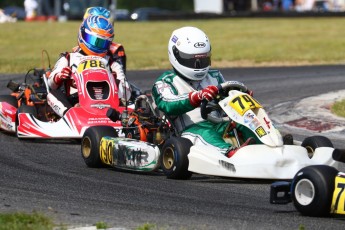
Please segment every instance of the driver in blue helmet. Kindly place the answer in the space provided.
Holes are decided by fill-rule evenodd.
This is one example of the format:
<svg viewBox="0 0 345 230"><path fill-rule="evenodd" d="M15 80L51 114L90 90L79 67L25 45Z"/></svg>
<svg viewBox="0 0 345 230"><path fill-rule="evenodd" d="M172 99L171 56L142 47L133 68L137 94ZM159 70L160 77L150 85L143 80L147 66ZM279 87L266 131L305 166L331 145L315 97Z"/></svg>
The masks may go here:
<svg viewBox="0 0 345 230"><path fill-rule="evenodd" d="M77 104L77 101L71 101L71 99L67 99L65 94L60 89L63 84L66 88L66 94L72 94L69 92L75 90L75 85L72 84L67 86L63 83L71 82L65 80L70 79L72 72L72 66L80 62L83 57L89 55L102 57L107 60L113 74L118 85L119 90L118 95L122 102L130 100L131 94L131 90L125 75L126 65L126 58L123 46L113 42L114 34L114 28L108 19L110 18L102 15L92 15L88 10L88 14L80 25L78 36L78 46L73 48L73 52L66 52L61 54L50 75L49 74L48 85L52 90L47 96L47 101L54 111L57 114L61 117L65 114L68 109ZM107 13L107 11L99 11L103 13Z"/></svg>

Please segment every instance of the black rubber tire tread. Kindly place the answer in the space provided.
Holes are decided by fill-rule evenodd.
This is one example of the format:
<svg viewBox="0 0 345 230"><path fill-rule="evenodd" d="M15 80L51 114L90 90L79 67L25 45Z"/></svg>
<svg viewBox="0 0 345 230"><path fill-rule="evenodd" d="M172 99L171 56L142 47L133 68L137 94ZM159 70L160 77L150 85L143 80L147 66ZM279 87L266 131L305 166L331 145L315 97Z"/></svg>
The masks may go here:
<svg viewBox="0 0 345 230"><path fill-rule="evenodd" d="M333 167L325 165L314 165L312 166L308 166L299 170L295 176L292 182L291 188L292 194L292 198L294 205L299 212L303 215L308 216L321 217L325 217L330 215L331 205L332 199L335 183L335 178L338 172L338 170ZM306 205L302 205L297 201L295 191L296 185L301 179L306 179L310 181L313 185L315 190L314 198L310 204Z"/></svg>
<svg viewBox="0 0 345 230"><path fill-rule="evenodd" d="M118 136L114 128L110 126L92 126L87 129L83 135L81 142L81 154L87 166L93 168L98 168L103 166L103 163L101 162L99 150L100 148L100 142L102 138L102 137L107 136L114 137L118 137ZM83 153L83 145L87 140L90 145L90 153L88 157L86 157Z"/></svg>
<svg viewBox="0 0 345 230"><path fill-rule="evenodd" d="M192 174L192 172L188 171L189 162L188 157L189 152L192 145L193 145L191 141L189 139L178 137L170 137L165 143L162 148L160 159L160 164L162 169L164 173L167 177L169 179L173 179L186 180L191 178ZM167 168L164 164L164 161L166 156L165 154L173 149L173 161L171 167Z"/></svg>
<svg viewBox="0 0 345 230"><path fill-rule="evenodd" d="M313 148L314 150L319 147L334 147L331 141L331 140L326 137L322 136L313 136L305 138L301 145L304 147L309 146Z"/></svg>

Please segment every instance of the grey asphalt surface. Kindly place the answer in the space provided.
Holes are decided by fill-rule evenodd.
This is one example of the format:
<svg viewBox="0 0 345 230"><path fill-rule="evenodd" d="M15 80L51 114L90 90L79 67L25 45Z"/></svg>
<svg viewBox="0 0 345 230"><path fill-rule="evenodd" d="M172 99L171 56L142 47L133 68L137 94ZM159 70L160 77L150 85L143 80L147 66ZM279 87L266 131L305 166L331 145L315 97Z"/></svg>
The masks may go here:
<svg viewBox="0 0 345 230"><path fill-rule="evenodd" d="M25 211L39 211L53 218L56 224L66 224L70 226L87 226L102 221L115 228L133 229L146 223L154 224L160 229L298 229L302 226L306 229L344 229L344 218L314 218L301 216L291 204L281 206L269 204L269 190L271 181L238 180L197 175L186 181L169 180L159 173L153 174L130 173L109 168L97 169L87 168L82 159L79 144L60 141L19 141L16 137L0 133L0 212ZM221 70L227 80L240 80L254 91L254 96L267 108L285 102L297 102L304 98L338 90L345 89L345 66L288 67L272 68L234 68ZM143 89L149 89L155 79L162 71L129 71L127 75L130 81ZM7 94L11 92L5 88L9 79L20 79L23 75L0 75L0 94ZM340 136L331 140L337 148L345 148L345 139ZM299 133L295 138L303 138L303 134Z"/></svg>

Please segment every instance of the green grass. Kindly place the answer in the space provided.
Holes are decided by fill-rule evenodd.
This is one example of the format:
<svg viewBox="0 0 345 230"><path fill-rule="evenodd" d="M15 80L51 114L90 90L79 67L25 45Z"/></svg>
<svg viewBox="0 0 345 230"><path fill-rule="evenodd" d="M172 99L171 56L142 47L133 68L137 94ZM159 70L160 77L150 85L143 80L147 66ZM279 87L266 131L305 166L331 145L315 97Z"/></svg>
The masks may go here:
<svg viewBox="0 0 345 230"><path fill-rule="evenodd" d="M207 20L146 22L137 23L133 22L115 22L115 41L123 44L127 53L129 70L146 69L163 69L170 68L167 55L167 43L172 31L177 28L184 26L195 26L205 31L211 40L212 48L212 67L256 66L293 65L334 64L345 64L345 32L343 28L345 18L260 18L240 19L236 18ZM30 23L24 22L0 24L0 73L24 73L31 68L43 66L41 55L43 49L48 51L53 66L60 52L69 51L77 44L77 35L80 21L59 23L36 22Z"/></svg>
<svg viewBox="0 0 345 230"><path fill-rule="evenodd" d="M37 213L27 214L28 213L16 212L18 213L13 213L1 214L0 217L0 230L49 230L53 229L54 225L52 221L48 218L41 214Z"/></svg>
<svg viewBox="0 0 345 230"><path fill-rule="evenodd" d="M345 117L345 100L341 100L343 101L339 101L333 104L331 108L332 113L333 113L338 116Z"/></svg>

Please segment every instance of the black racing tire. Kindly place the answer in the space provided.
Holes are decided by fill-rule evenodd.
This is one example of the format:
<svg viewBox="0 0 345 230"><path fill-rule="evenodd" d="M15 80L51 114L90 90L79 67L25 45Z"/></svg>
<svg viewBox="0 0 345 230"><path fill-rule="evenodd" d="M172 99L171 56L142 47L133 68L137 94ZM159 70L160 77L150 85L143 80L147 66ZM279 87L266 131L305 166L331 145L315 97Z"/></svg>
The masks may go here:
<svg viewBox="0 0 345 230"><path fill-rule="evenodd" d="M307 149L308 155L311 159L313 156L316 148L321 147L330 147L334 148L333 144L332 144L331 140L326 137L322 136L313 136L305 138L301 145L303 147Z"/></svg>
<svg viewBox="0 0 345 230"><path fill-rule="evenodd" d="M103 166L103 164L100 157L100 142L103 136L117 137L118 136L116 131L113 127L109 126L92 126L87 129L83 135L81 142L81 154L84 160L85 164L89 167L94 168L98 168Z"/></svg>
<svg viewBox="0 0 345 230"><path fill-rule="evenodd" d="M193 144L189 139L178 137L170 137L165 143L162 148L160 159L160 164L162 169L164 173L168 179L173 179L186 180L191 178L192 172L188 171L189 161L188 156L190 149Z"/></svg>
<svg viewBox="0 0 345 230"><path fill-rule="evenodd" d="M7 95L0 95L0 102L6 102L11 105L15 107L16 108L18 108L18 102L15 96Z"/></svg>
<svg viewBox="0 0 345 230"><path fill-rule="evenodd" d="M292 182L291 189L292 200L296 209L303 215L307 216L320 217L325 217L330 215L332 198L335 184L335 178L338 172L338 170L333 167L325 165L315 165L311 166L308 166L298 171L294 178Z"/></svg>

